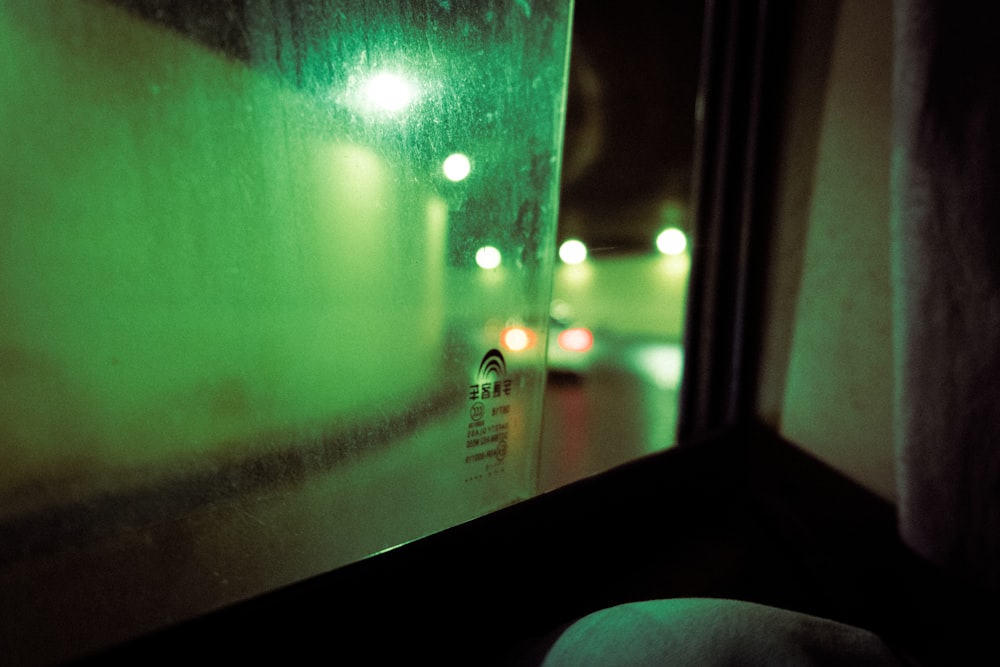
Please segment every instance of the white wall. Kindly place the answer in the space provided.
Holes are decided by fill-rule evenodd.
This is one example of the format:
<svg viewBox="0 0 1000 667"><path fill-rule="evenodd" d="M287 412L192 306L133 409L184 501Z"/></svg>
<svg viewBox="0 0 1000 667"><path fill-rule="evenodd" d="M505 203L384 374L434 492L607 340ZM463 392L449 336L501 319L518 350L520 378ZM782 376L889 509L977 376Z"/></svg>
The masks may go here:
<svg viewBox="0 0 1000 667"><path fill-rule="evenodd" d="M888 234L892 47L892 3L887 0L843 0L837 9L822 1L809 3L798 39L798 56L792 66L793 85L776 210L778 230L774 242L766 318L759 409L763 417L789 439L885 498L894 498L892 415L893 388ZM832 29L829 58L825 59L822 30ZM836 19L825 29L824 16Z"/></svg>

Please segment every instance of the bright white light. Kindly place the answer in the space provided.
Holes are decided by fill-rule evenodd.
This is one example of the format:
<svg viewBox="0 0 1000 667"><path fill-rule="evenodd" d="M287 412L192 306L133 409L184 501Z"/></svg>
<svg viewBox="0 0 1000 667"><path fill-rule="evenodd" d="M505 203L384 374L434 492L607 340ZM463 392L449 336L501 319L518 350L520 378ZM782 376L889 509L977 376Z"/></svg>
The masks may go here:
<svg viewBox="0 0 1000 667"><path fill-rule="evenodd" d="M458 182L465 179L469 174L471 170L471 163L468 157L461 153L453 153L446 158L442 165L442 170L446 178L454 182Z"/></svg>
<svg viewBox="0 0 1000 667"><path fill-rule="evenodd" d="M683 231L677 228L671 227L664 230L657 236L656 243L657 247L662 254L673 255L678 255L684 252L687 247L687 238Z"/></svg>
<svg viewBox="0 0 1000 667"><path fill-rule="evenodd" d="M492 246L484 246L479 249L476 254L476 262L479 267L489 270L497 268L501 263L502 258L499 250Z"/></svg>
<svg viewBox="0 0 1000 667"><path fill-rule="evenodd" d="M505 347L513 352L517 352L526 350L533 346L535 339L534 333L527 329L522 327L509 327L502 332L501 337L502 342Z"/></svg>
<svg viewBox="0 0 1000 667"><path fill-rule="evenodd" d="M368 100L377 107L390 112L398 111L408 105L417 93L412 84L399 76L389 73L380 73L369 81L365 88L365 93Z"/></svg>
<svg viewBox="0 0 1000 667"><path fill-rule="evenodd" d="M586 260L588 253L586 245L580 241L575 239L571 239L564 242L559 249L559 256L562 261L567 264L580 264Z"/></svg>

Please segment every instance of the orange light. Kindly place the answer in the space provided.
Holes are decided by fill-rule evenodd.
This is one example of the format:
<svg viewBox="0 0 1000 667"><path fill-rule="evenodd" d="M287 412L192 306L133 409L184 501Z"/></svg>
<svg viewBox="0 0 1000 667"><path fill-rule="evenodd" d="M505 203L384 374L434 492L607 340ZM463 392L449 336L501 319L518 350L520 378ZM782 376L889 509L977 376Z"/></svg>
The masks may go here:
<svg viewBox="0 0 1000 667"><path fill-rule="evenodd" d="M515 326L506 328L501 333L501 341L504 347L513 352L518 352L526 350L534 346L536 339L534 332L527 328Z"/></svg>
<svg viewBox="0 0 1000 667"><path fill-rule="evenodd" d="M577 327L564 330L559 334L557 339L559 346L565 350L572 352L585 352L591 349L594 341L592 333L589 329L582 327Z"/></svg>

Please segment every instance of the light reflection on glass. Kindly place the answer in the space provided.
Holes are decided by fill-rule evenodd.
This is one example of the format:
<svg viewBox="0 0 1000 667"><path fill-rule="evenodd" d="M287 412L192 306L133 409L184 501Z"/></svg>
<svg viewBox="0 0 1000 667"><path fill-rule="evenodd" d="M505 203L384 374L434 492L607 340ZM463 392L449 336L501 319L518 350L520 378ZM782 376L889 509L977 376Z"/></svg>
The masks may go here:
<svg viewBox="0 0 1000 667"><path fill-rule="evenodd" d="M471 163L468 157L461 153L455 153L448 156L445 160L442 166L442 170L446 178L453 182L459 182L465 179L471 171Z"/></svg>
<svg viewBox="0 0 1000 667"><path fill-rule="evenodd" d="M409 105L416 95L416 88L404 78L394 74L383 72L372 78L365 86L365 96L369 103L380 109L391 112L399 111Z"/></svg>

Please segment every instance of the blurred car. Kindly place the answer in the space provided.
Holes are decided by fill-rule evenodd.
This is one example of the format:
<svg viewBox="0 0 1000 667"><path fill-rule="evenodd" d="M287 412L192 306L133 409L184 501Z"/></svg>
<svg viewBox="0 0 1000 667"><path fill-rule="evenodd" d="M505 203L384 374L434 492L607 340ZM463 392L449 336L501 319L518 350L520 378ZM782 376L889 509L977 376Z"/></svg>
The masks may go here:
<svg viewBox="0 0 1000 667"><path fill-rule="evenodd" d="M602 346L596 340L593 331L588 327L563 321L552 317L550 321L550 325L547 349L547 368L550 374L582 375L589 371L598 357Z"/></svg>
<svg viewBox="0 0 1000 667"><path fill-rule="evenodd" d="M563 321L553 317L549 321L546 355L546 367L549 372L570 375L582 375L590 370L603 346L597 343L593 331L588 327ZM537 332L528 327L515 325L503 328L499 333L498 337L501 349L506 353L520 353L534 348L541 337Z"/></svg>

